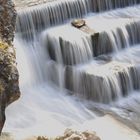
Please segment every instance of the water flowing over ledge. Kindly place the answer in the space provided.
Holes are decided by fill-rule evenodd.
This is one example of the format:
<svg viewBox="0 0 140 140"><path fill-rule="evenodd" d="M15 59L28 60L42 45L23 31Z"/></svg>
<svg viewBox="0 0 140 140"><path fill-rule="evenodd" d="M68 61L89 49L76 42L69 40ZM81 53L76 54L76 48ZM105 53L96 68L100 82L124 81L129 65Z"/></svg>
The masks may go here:
<svg viewBox="0 0 140 140"><path fill-rule="evenodd" d="M94 14L99 11L100 12L111 10L122 7L128 6L132 6L137 4L140 3L139 1L135 0L126 0L128 1L117 0L113 1L114 3L113 2L112 4L112 0L59 0L61 1L57 1L51 2L46 4L24 9L18 12L17 25L17 32L21 32L24 33L28 32L29 35L32 35L31 32L36 30L39 31L45 28L47 28L54 25L61 24L65 22L70 19L75 18L86 16L87 14L92 13ZM132 15L133 13L133 16L139 16L133 11L133 7L132 10L130 8L129 10ZM118 12L116 13L120 15L118 16L123 16L129 12L124 12L123 14ZM134 8L136 12L137 8ZM128 17L130 15L129 13ZM138 9L139 11L139 6Z"/></svg>
<svg viewBox="0 0 140 140"><path fill-rule="evenodd" d="M48 29L42 33L42 44L46 47L50 57L52 59L58 63L68 65L72 65L84 63L93 59L93 57L96 57L100 55L105 55L113 52L117 52L122 49L127 48L136 44L139 44L140 42L139 36L140 34L139 30L140 26L140 20L138 19L125 19L121 18L117 19L111 18L113 19L97 18L92 16L85 19L86 23L90 28L91 29L95 30L95 32L93 35L89 35L73 27L69 24L61 26L56 27L51 29ZM75 34L72 37L71 34ZM110 24L109 28L108 24ZM101 24L104 23L106 24Z"/></svg>

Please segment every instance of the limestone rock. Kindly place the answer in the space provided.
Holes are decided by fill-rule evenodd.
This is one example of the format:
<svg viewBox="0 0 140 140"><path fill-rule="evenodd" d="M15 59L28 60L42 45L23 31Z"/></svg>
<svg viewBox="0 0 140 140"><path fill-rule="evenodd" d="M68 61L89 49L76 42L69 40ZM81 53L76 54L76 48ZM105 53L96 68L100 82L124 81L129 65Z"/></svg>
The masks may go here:
<svg viewBox="0 0 140 140"><path fill-rule="evenodd" d="M95 132L86 131L82 133L86 138L88 140L100 140L100 139L96 134Z"/></svg>
<svg viewBox="0 0 140 140"><path fill-rule="evenodd" d="M81 19L76 19L72 21L71 24L76 27L79 28L85 25L85 20Z"/></svg>
<svg viewBox="0 0 140 140"><path fill-rule="evenodd" d="M13 46L12 43L14 36L15 27L16 17L16 12L14 8L14 5L11 0L0 0L0 131L1 133L5 120L5 108L11 103L17 99L18 99L20 94L18 82L19 77L18 72L16 67L15 56L15 51Z"/></svg>
<svg viewBox="0 0 140 140"><path fill-rule="evenodd" d="M0 47L0 79L0 115L0 131L1 131L4 124L5 118L5 110L6 106L13 102L14 101L19 98L19 93L18 78L18 72L15 63L15 58L14 54L9 52L8 50L10 46L7 44L3 43L0 42L0 46L4 45L2 46L4 47Z"/></svg>
<svg viewBox="0 0 140 140"><path fill-rule="evenodd" d="M57 137L55 140L101 140L96 134L95 132L86 131L82 132L74 131L70 129L67 129L64 134L64 136Z"/></svg>

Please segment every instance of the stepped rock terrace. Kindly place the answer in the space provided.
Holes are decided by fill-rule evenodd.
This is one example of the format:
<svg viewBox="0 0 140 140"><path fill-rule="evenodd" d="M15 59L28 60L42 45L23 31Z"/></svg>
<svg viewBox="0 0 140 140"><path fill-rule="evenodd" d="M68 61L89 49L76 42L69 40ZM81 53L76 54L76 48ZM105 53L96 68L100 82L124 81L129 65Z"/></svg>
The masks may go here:
<svg viewBox="0 0 140 140"><path fill-rule="evenodd" d="M17 59L20 78L20 88L22 96L15 104L7 109L8 118L4 130L11 132L16 134L18 140L27 136L31 135L57 135L63 132L66 128L76 126L83 127L85 123L108 113L113 114L130 126L140 132L140 121L139 119L140 113L139 109L140 105L140 98L139 94L140 90L140 14L140 0L57 0L45 4L29 7L31 5L36 5L34 1L28 5L28 8L22 8L18 11L18 15L16 27L16 35L14 43L17 50ZM72 27L71 22L75 19L79 19L79 18L85 21L85 26L94 31L92 35L81 28Z"/></svg>

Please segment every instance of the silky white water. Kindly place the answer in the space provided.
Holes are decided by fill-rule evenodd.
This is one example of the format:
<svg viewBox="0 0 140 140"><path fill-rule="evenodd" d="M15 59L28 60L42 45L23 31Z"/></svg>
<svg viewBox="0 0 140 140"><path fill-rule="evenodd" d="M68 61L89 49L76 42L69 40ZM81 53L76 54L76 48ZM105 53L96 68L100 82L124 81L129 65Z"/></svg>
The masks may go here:
<svg viewBox="0 0 140 140"><path fill-rule="evenodd" d="M12 132L19 140L22 138L34 135L38 136L39 135L44 135L53 136L63 133L66 128L71 126L80 124L86 120L95 118L96 114L88 110L85 105L81 103L81 101L73 97L67 96L66 92L50 84L46 80L46 76L43 71L47 71L45 60L47 61L46 56L43 57L43 52L38 49L32 47L38 47L27 43L22 42L21 40L16 38L14 43L15 43L17 54L17 58L18 68L20 76L20 82L21 98L17 101L8 107L6 111L7 120L3 131ZM37 59L36 58L39 54L40 58ZM45 68L42 71L41 67ZM40 59L43 61L40 63ZM37 45L38 43L34 44Z"/></svg>
<svg viewBox="0 0 140 140"><path fill-rule="evenodd" d="M101 115L108 112L116 113L119 116L128 120L133 124L135 128L140 130L139 124L139 105L140 99L139 95L140 83L140 58L139 54L140 50L140 31L139 29L140 23L139 19L133 17L139 17L140 6L131 7L120 9L115 9L139 3L139 1L135 0L128 2L121 3L116 1L116 5L112 6L110 1L103 1L97 4L99 8L95 10L86 0L78 1L76 2L73 0L73 4L71 1L66 2L66 1L55 2L49 5L47 8L39 7L27 10L26 12L20 11L17 23L17 30L14 42L17 56L17 63L19 74L19 81L21 93L21 98L9 106L6 110L7 119L3 131L9 132L15 135L16 140L20 140L33 135L40 135L55 136L63 133L65 129L74 125L80 125L88 120L92 120ZM98 46L93 45L93 39L85 33L71 26L70 23L61 26L53 27L54 25L69 22L69 18L80 17L89 13L85 18L88 26L93 29L99 32L99 39ZM94 13L94 12L108 10L116 8L110 12ZM62 9L67 12L62 14ZM49 14L45 15L45 14L49 9ZM57 9L61 10L57 13ZM122 17L126 17L126 19L122 19ZM113 19L117 17L120 19ZM84 13L81 9L84 9Z"/></svg>

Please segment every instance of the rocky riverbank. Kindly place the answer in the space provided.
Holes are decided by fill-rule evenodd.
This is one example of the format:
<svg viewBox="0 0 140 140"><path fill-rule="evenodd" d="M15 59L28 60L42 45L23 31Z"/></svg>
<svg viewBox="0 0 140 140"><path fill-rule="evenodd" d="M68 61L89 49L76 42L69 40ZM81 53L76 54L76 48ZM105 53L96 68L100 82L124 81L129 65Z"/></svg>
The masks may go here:
<svg viewBox="0 0 140 140"><path fill-rule="evenodd" d="M0 133L2 129L5 121L5 108L11 103L19 98L20 93L18 83L18 76L19 78L18 72L16 66L15 50L12 43L13 41L15 28L16 16L16 12L14 8L14 5L11 0L0 0Z"/></svg>

